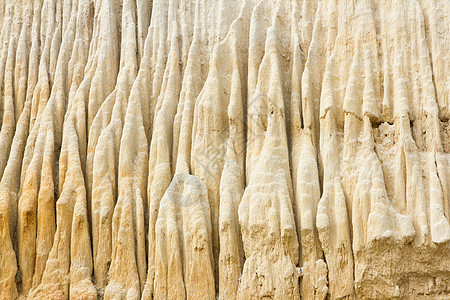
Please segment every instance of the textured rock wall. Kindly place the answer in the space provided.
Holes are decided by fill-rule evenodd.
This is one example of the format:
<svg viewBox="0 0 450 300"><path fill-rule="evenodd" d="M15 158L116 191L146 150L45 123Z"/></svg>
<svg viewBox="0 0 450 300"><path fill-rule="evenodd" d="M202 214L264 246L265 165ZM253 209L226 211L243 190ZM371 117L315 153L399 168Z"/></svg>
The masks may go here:
<svg viewBox="0 0 450 300"><path fill-rule="evenodd" d="M8 299L298 299L410 299L442 299L450 297L450 131L450 4L448 0L261 0L0 0L0 299Z"/></svg>

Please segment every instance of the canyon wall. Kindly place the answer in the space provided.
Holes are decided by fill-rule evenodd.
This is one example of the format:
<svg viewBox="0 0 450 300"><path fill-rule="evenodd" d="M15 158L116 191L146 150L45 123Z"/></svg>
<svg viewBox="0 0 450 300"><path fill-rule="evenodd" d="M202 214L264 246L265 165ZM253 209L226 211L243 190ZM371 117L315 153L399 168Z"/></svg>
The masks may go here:
<svg viewBox="0 0 450 300"><path fill-rule="evenodd" d="M0 299L445 299L450 298L450 128L450 2L446 0L20 0L0 0Z"/></svg>

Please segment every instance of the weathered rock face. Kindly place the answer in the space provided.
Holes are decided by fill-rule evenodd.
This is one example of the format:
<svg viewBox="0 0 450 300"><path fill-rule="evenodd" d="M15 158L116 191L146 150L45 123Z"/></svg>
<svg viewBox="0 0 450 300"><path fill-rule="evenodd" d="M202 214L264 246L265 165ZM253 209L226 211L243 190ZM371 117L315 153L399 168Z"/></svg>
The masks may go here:
<svg viewBox="0 0 450 300"><path fill-rule="evenodd" d="M450 45L450 2L446 0L273 0L0 0L0 299L325 299L450 298Z"/></svg>

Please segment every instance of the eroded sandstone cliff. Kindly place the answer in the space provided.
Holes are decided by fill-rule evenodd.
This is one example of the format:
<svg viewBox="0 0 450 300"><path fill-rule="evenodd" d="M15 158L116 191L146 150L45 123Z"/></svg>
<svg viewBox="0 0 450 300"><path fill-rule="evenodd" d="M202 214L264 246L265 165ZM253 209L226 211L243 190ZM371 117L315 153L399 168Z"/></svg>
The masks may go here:
<svg viewBox="0 0 450 300"><path fill-rule="evenodd" d="M450 131L450 1L444 0L59 0L0 0L0 299L347 299L443 299L450 296Z"/></svg>

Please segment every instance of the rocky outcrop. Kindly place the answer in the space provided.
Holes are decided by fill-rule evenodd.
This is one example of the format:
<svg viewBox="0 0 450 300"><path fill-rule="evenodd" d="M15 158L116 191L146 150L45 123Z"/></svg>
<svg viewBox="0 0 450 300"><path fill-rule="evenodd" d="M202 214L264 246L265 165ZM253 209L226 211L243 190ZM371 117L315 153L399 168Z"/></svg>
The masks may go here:
<svg viewBox="0 0 450 300"><path fill-rule="evenodd" d="M378 299L397 298L438 299L450 297L450 201L449 70L450 4L445 0L426 1L324 0L211 0L0 0L0 299Z"/></svg>

